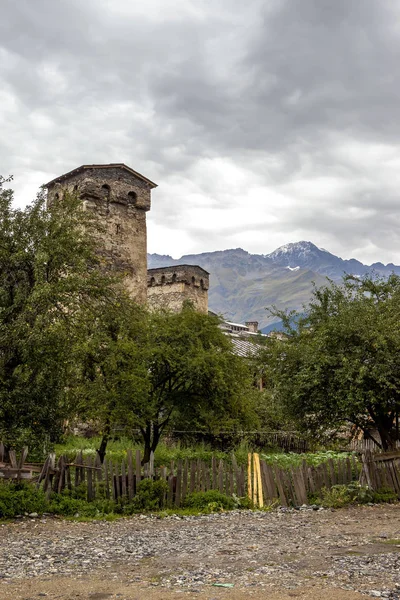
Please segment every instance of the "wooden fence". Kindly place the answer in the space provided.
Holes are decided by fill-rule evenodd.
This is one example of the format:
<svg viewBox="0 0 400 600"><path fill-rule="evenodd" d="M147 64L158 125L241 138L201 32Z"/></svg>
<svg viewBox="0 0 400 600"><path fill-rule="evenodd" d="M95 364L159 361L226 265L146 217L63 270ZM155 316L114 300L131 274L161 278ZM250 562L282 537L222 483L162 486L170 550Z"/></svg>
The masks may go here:
<svg viewBox="0 0 400 600"><path fill-rule="evenodd" d="M248 466L238 465L233 454L225 460L217 460L214 456L209 464L197 459L192 461L184 460L173 461L167 466L155 467L153 455L148 464L142 465L140 451L133 452L129 449L125 459L119 461L106 459L102 465L97 457L85 457L80 452L72 462L63 455L56 460L55 454L50 454L43 465L25 463L28 451L24 449L19 460L12 451L6 464L4 460L4 451L0 443L0 478L11 479L29 479L49 495L51 492L60 493L65 489L73 491L79 488L89 502L99 497L120 501L130 501L136 496L141 479L163 480L167 483L164 501L165 507L182 507L188 493L215 490L230 496L234 494L239 498L249 496L257 506L275 503L286 506L307 504L309 494L316 494L324 487L328 488L337 484L346 484L359 479L360 471L360 463L352 456L342 460L330 460L316 467L309 467L305 461L298 467L284 470L276 466L272 466L260 459L258 454L249 455Z"/></svg>
<svg viewBox="0 0 400 600"><path fill-rule="evenodd" d="M163 480L167 483L163 504L167 507L182 507L188 493L215 490L230 496L250 497L257 507L275 503L284 506L297 506L308 503L310 495L318 494L324 488L328 489L335 485L359 481L376 491L385 488L391 489L400 497L400 452L377 454L367 451L361 455L361 462L353 454L342 460L330 459L316 467L309 466L304 459L300 466L285 469L270 465L256 454L248 454L248 466L238 465L233 454L221 461L212 456L211 465L199 460L174 460L167 466L155 467L153 454L149 463L142 466L140 451L128 450L125 459L117 460L106 459L102 465L98 457L84 457L81 451L72 462L65 455L57 458L51 453L43 464L27 463L28 448L24 449L18 459L14 451L10 451L6 463L4 447L0 442L0 479L29 480L44 490L47 495L68 489L73 493L82 492L88 501L105 498L120 502L127 502L136 496L140 482L144 479Z"/></svg>
<svg viewBox="0 0 400 600"><path fill-rule="evenodd" d="M373 490L378 491L384 489L388 489L394 491L400 500L400 451L396 451L384 453L373 454L370 450L362 454L362 469L360 478L360 482Z"/></svg>
<svg viewBox="0 0 400 600"><path fill-rule="evenodd" d="M349 442L345 449L349 449L348 450L362 453L367 452L380 453L384 452L376 442L372 439L364 439L360 440L353 440ZM396 441L396 449L400 451L400 441Z"/></svg>
<svg viewBox="0 0 400 600"><path fill-rule="evenodd" d="M264 461L259 459L258 454L249 455L247 485L248 495L257 507L276 502L282 506L297 506L308 503L309 495L317 494L324 488L330 488L335 485L341 484L345 485L358 480L360 472L359 462L355 459L354 455L345 459L337 460L330 459L316 467L307 465L305 459L299 467L284 469L269 465Z"/></svg>

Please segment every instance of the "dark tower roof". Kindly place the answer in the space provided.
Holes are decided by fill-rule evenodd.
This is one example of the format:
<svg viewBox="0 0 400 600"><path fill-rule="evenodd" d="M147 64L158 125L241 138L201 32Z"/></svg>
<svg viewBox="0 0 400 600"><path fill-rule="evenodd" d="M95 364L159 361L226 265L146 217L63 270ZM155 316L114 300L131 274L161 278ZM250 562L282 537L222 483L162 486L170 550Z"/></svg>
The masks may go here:
<svg viewBox="0 0 400 600"><path fill-rule="evenodd" d="M60 183L72 176L76 175L82 172L87 169L98 169L119 168L127 172L136 177L149 184L151 189L152 189L158 186L156 184L144 176L122 163L112 163L108 164L101 164L83 165L52 180L45 185L46 188L56 183Z"/></svg>

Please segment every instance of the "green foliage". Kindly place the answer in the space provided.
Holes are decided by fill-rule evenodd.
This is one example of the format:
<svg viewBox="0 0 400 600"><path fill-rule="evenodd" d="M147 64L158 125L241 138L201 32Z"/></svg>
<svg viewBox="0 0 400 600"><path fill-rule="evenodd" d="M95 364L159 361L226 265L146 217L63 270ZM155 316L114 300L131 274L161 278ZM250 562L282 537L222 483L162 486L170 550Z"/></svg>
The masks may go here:
<svg viewBox="0 0 400 600"><path fill-rule="evenodd" d="M88 327L87 342L82 352L83 376L79 406L83 417L100 420L107 440L112 425L123 422L127 427L139 428L145 445L145 461L149 459L150 452L156 449L163 433L170 427L196 429L207 432L218 431L222 428L234 432L257 422L254 402L255 394L251 370L244 360L234 354L231 342L220 330L218 318L196 312L191 305L185 305L180 313L174 313L162 310L147 313L126 301L120 304L117 311L106 308Z"/></svg>
<svg viewBox="0 0 400 600"><path fill-rule="evenodd" d="M384 488L376 492L372 491L367 486L363 486L356 482L346 485L336 485L329 489L323 488L320 495L311 499L312 502L327 508L340 508L354 504L378 503L385 502L394 502L398 499L396 494L392 489Z"/></svg>
<svg viewBox="0 0 400 600"><path fill-rule="evenodd" d="M169 444L161 441L157 447L154 456L154 463L156 467L169 465L171 461L186 460L200 460L211 466L213 455L216 460L230 461L232 456L231 452L216 451L206 444L201 444L185 446L179 443ZM272 466L278 466L284 469L300 466L304 460L311 466L317 466L331 459L336 460L349 458L350 453L328 450L313 453L275 452L261 452L260 457ZM75 436L68 436L63 443L55 446L57 455L67 455L68 459L73 460L78 452L82 451L83 455L94 457L101 441L100 436L88 439ZM142 449L140 445L132 445L130 438L124 437L117 440L111 440L108 445L107 453L108 459L121 461L126 458L126 453L129 448L133 450ZM238 465L247 465L248 455L252 450L246 442L242 442L233 452ZM358 461L357 455L354 454L355 460Z"/></svg>
<svg viewBox="0 0 400 600"><path fill-rule="evenodd" d="M43 492L30 484L22 482L15 483L13 482L0 482L0 518L13 518L19 515L23 515L26 513L36 513L40 514L46 511L47 505L46 499Z"/></svg>
<svg viewBox="0 0 400 600"><path fill-rule="evenodd" d="M139 484L137 493L131 501L123 506L123 514L131 514L139 512L147 512L158 511L164 507L165 498L168 488L166 481L162 480L143 479Z"/></svg>
<svg viewBox="0 0 400 600"><path fill-rule="evenodd" d="M232 454L222 451L216 451L207 444L199 444L186 446L178 442L173 444L162 441L158 444L154 454L156 467L168 465L173 460L200 460L210 465L213 456L218 460L230 460ZM69 436L64 438L63 442L55 445L56 456L65 455L71 460L75 458L78 452L82 451L83 456L95 456L101 442L101 437L97 436L89 439L75 436ZM134 453L137 449L142 451L143 447L139 444L133 445L131 439L126 436L117 440L112 439L108 442L107 451L107 457L111 459L120 461L126 458L126 453L128 449L132 449ZM251 450L245 441L235 448L234 453L238 464L247 464L247 455Z"/></svg>
<svg viewBox="0 0 400 600"><path fill-rule="evenodd" d="M320 498L316 499L315 503L320 504L324 507L331 508L341 508L353 504L362 504L374 501L373 500L373 492L366 486L362 486L356 482L348 485L336 485L328 489L322 488Z"/></svg>
<svg viewBox="0 0 400 600"><path fill-rule="evenodd" d="M370 277L360 280L350 276L345 277L342 285L336 285L332 282L326 287L314 291L313 298L306 315L279 314L287 326L285 340L270 339L262 354L261 359L271 391L281 402L288 414L306 434L321 439L350 424L364 431L376 428L380 435L384 449L393 447L397 436L395 422L400 409L400 322L398 318L400 303L400 277L393 275L387 280L374 279Z"/></svg>
<svg viewBox="0 0 400 600"><path fill-rule="evenodd" d="M184 503L184 507L199 510L197 511L209 513L220 512L224 510L231 510L237 507L237 503L234 498L214 490L210 490L205 492L195 492L187 495Z"/></svg>
<svg viewBox="0 0 400 600"><path fill-rule="evenodd" d="M88 503L84 498L79 499L67 493L61 494L53 494L47 507L46 512L57 515L61 515L69 517L92 518L101 518L110 515L122 513L122 507L113 501L101 498Z"/></svg>
<svg viewBox="0 0 400 600"><path fill-rule="evenodd" d="M277 466L284 469L287 468L297 467L301 465L304 459L309 466L317 466L331 459L336 460L345 459L349 457L349 453L330 451L320 451L322 452L300 454L294 453L265 454L261 454L261 458L269 464Z"/></svg>
<svg viewBox="0 0 400 600"><path fill-rule="evenodd" d="M258 393L256 408L258 417L260 422L260 430L265 431L292 431L297 429L294 421L285 408L279 397L271 388L267 387L263 391ZM258 363L258 356L254 357L254 362ZM263 345L265 346L269 341L264 340ZM258 366L254 366L255 373Z"/></svg>
<svg viewBox="0 0 400 600"><path fill-rule="evenodd" d="M371 500L375 503L390 503L397 502L399 498L398 498L397 494L391 489L389 488L381 488L381 489L375 492L373 492L373 500Z"/></svg>
<svg viewBox="0 0 400 600"><path fill-rule="evenodd" d="M28 441L45 450L47 445L55 440L60 433L62 421L68 414L69 391L75 375L76 363L75 351L82 340L81 324L84 315L100 302L111 302L114 296L113 280L99 271L99 260L95 250L98 243L98 228L90 211L85 211L77 197L66 194L47 211L43 192L24 210L12 208L13 192L4 186L5 181L0 178L0 438L8 446L20 447Z"/></svg>

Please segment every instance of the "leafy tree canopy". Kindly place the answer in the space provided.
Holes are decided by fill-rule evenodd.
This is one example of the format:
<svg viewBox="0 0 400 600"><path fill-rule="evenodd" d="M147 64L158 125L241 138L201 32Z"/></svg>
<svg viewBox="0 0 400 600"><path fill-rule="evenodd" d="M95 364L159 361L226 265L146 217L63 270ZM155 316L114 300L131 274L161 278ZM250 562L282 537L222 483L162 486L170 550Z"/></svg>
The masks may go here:
<svg viewBox="0 0 400 600"><path fill-rule="evenodd" d="M99 270L99 260L95 251L98 235L98 224L76 197L67 194L47 211L42 191L32 204L23 210L12 208L13 192L7 188L8 181L0 178L0 439L11 445L56 436L60 428L61 420L67 415L66 392L75 368L73 350L81 334L78 324L85 310L93 310L94 304L109 302L116 291L115 281Z"/></svg>
<svg viewBox="0 0 400 600"><path fill-rule="evenodd" d="M107 437L111 425L118 422L140 428L145 448L144 461L148 460L150 452L154 451L165 429L178 420L188 426L210 431L223 428L232 430L254 422L255 418L252 399L254 394L250 369L242 359L234 354L230 340L220 331L218 319L197 312L188 303L179 314L166 311L147 312L127 302L117 311L103 315L102 322L97 319L98 332L89 339L86 346L85 373L81 405L85 415L102 419ZM104 445L100 452L103 459L105 449Z"/></svg>
<svg viewBox="0 0 400 600"><path fill-rule="evenodd" d="M283 340L272 339L263 353L262 360L265 366L267 380L291 417L295 418L305 430L316 437L339 428L348 423L366 432L376 429L380 436L383 449L392 448L398 436L398 417L400 406L400 278L393 274L387 281L370 277L360 280L351 276L345 276L342 285L337 285L332 282L324 288L314 291L313 298L306 315L285 314L278 311L273 311L285 321L286 335Z"/></svg>

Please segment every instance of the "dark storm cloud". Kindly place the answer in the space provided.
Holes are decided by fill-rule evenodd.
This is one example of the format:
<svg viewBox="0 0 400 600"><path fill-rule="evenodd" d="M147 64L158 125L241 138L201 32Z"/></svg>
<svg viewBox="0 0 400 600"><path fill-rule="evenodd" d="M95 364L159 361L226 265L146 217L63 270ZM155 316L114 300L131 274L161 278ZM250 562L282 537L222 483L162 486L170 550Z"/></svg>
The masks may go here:
<svg viewBox="0 0 400 600"><path fill-rule="evenodd" d="M400 55L400 8L391 0L249 0L246 4L237 0L137 0L58 0L3 0L0 27L0 154L2 161L0 172L16 174L20 203L28 199L21 196L46 179L85 162L125 161L159 183L150 219L150 250L176 254L242 245L251 251L266 252L298 235L347 256L357 252L360 259L400 260L399 208L400 164L400 89L397 72Z"/></svg>

